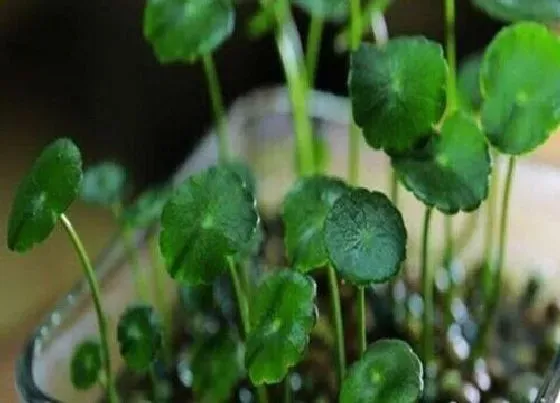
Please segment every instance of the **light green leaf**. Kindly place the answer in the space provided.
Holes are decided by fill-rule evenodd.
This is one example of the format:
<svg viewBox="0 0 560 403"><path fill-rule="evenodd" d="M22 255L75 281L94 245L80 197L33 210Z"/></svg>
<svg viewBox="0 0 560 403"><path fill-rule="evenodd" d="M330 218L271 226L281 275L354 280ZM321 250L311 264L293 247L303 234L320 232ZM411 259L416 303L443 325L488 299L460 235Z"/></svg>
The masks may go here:
<svg viewBox="0 0 560 403"><path fill-rule="evenodd" d="M232 334L226 332L222 332L195 343L193 349L194 350L191 367L193 374L193 390L197 402L204 403L221 403L229 400L235 387L242 377L244 372L243 363L243 352L240 344Z"/></svg>
<svg viewBox="0 0 560 403"><path fill-rule="evenodd" d="M149 370L150 366L156 359L158 354L162 347L163 333L161 322L155 310L149 305L140 304L127 308L120 318L117 329L117 337L119 344L120 353L129 368L138 372L144 372Z"/></svg>
<svg viewBox="0 0 560 403"><path fill-rule="evenodd" d="M327 216L324 228L325 245L330 258L330 262L342 278L356 285L368 285L374 283L382 283L396 276L401 263L405 260L407 235L402 216L396 208L384 194L377 192L370 192L364 189L356 189L340 197L334 204Z"/></svg>
<svg viewBox="0 0 560 403"><path fill-rule="evenodd" d="M349 187L339 179L319 175L303 178L297 181L284 200L282 216L285 227L285 243L287 256L295 268L306 271L321 267L329 263L323 235L324 222L332 206L339 197L349 191Z"/></svg>
<svg viewBox="0 0 560 403"><path fill-rule="evenodd" d="M104 162L87 169L84 174L81 191L81 199L88 203L97 204L106 207L110 207L117 203L121 202L124 197L127 176L124 167L112 162Z"/></svg>
<svg viewBox="0 0 560 403"><path fill-rule="evenodd" d="M390 40L384 48L371 44L362 44L358 50L352 54L349 81L349 88L354 120L362 130L367 143L374 148L403 151L413 146L418 139L426 134L441 118L444 112L446 103L446 85L447 69L441 46L424 38L418 37L410 37Z"/></svg>
<svg viewBox="0 0 560 403"><path fill-rule="evenodd" d="M416 403L423 393L423 368L419 359L407 343L399 340L385 339L371 345L362 358L349 369L348 374L343 383L339 403Z"/></svg>
<svg viewBox="0 0 560 403"><path fill-rule="evenodd" d="M160 246L169 274L176 280L186 285L207 284L228 268L227 258L252 247L259 219L254 198L237 174L224 167L214 167L193 176L183 183L165 205L162 216L162 229L160 235Z"/></svg>
<svg viewBox="0 0 560 403"><path fill-rule="evenodd" d="M473 0L474 4L491 16L502 21L511 22L525 20L530 20L544 22L554 22L560 20L560 2L557 0Z"/></svg>
<svg viewBox="0 0 560 403"><path fill-rule="evenodd" d="M86 390L95 386L99 379L102 369L102 362L101 347L99 343L95 341L84 341L75 347L70 364L70 374L72 385L79 390Z"/></svg>
<svg viewBox="0 0 560 403"><path fill-rule="evenodd" d="M295 4L303 9L311 15L320 17L324 19L337 21L347 17L350 9L348 0L292 0L294 4Z"/></svg>
<svg viewBox="0 0 560 403"><path fill-rule="evenodd" d="M481 68L481 85L483 97L482 118L483 128L491 143L503 153L517 155L529 152L545 141L560 123L560 39L545 27L536 23L524 22L503 29L491 43L485 54Z"/></svg>
<svg viewBox="0 0 560 403"><path fill-rule="evenodd" d="M192 62L202 56L210 54L216 50L233 32L235 19L234 9L231 0L148 0L144 14L144 35L151 44L157 57L161 63L182 62Z"/></svg>
<svg viewBox="0 0 560 403"><path fill-rule="evenodd" d="M161 217L162 211L165 204L171 195L172 192L170 188L165 186L151 189L144 192L136 199L132 205L126 208L123 218L125 223L132 228L138 229L147 227L158 221Z"/></svg>
<svg viewBox="0 0 560 403"><path fill-rule="evenodd" d="M468 212L476 209L488 195L488 185L491 168L491 162L488 146L484 136L474 119L460 111L445 119L440 135L433 133L422 146L401 155L393 155L392 164L404 186L426 205L433 206L444 213L452 214L462 211Z"/></svg>
<svg viewBox="0 0 560 403"><path fill-rule="evenodd" d="M18 187L12 206L8 223L8 249L20 252L28 250L35 244L43 241L50 235L60 215L65 212L78 196L82 179L82 164L80 151L71 140L63 138L55 141L44 149Z"/></svg>
<svg viewBox="0 0 560 403"><path fill-rule="evenodd" d="M254 384L273 383L279 382L285 377L289 370L301 360L310 339L310 334L316 319L316 308L314 304L316 289L314 281L309 277L290 269L284 269L270 274L258 287L251 300L251 331L247 339L245 361L250 379Z"/></svg>

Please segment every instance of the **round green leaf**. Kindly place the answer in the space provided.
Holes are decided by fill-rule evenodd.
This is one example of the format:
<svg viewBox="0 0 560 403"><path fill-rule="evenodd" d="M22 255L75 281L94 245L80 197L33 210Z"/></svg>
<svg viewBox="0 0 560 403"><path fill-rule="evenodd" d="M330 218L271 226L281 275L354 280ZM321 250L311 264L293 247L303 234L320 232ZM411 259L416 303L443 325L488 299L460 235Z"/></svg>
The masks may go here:
<svg viewBox="0 0 560 403"><path fill-rule="evenodd" d="M171 189L167 187L161 187L147 190L140 195L131 206L127 207L124 213L124 221L132 228L143 228L151 225L155 222L160 219L162 212L164 206L171 194Z"/></svg>
<svg viewBox="0 0 560 403"><path fill-rule="evenodd" d="M44 241L51 233L60 215L66 211L71 204L78 196L82 179L82 165L80 151L71 140L62 138L55 141L46 147L34 163L31 169L19 185L12 206L8 223L8 234L7 241L9 249L21 252L28 250L36 243Z"/></svg>
<svg viewBox="0 0 560 403"><path fill-rule="evenodd" d="M279 382L285 377L289 370L301 360L310 338L310 334L316 319L316 309L314 302L316 291L315 283L310 277L289 269L283 269L268 276L258 287L251 301L251 331L247 338L246 347L245 363L250 379L254 384L273 383Z"/></svg>
<svg viewBox="0 0 560 403"><path fill-rule="evenodd" d="M293 3L300 7L313 16L317 16L325 19L334 20L339 20L346 17L349 11L349 7L348 0L293 0Z"/></svg>
<svg viewBox="0 0 560 403"><path fill-rule="evenodd" d="M188 285L193 285L210 282L228 268L227 257L249 249L253 245L259 219L256 209L256 203L254 198L237 174L226 168L227 167L213 167L190 178L183 184L178 189L165 205L162 215L162 229L160 235L160 246L169 274L176 280Z"/></svg>
<svg viewBox="0 0 560 403"><path fill-rule="evenodd" d="M482 121L485 132L491 143L503 153L514 155L527 153L544 142L560 123L560 39L545 27L536 23L524 22L503 29L492 42L485 53L481 68L481 86L484 100L482 110Z"/></svg>
<svg viewBox="0 0 560 403"><path fill-rule="evenodd" d="M482 61L482 54L476 54L467 58L460 66L458 77L458 91L459 101L463 109L467 111L479 111L482 103L482 95L480 89L480 68Z"/></svg>
<svg viewBox="0 0 560 403"><path fill-rule="evenodd" d="M473 0L474 4L491 16L502 21L511 22L525 20L530 20L544 22L554 22L560 20L560 2L557 0Z"/></svg>
<svg viewBox="0 0 560 403"><path fill-rule="evenodd" d="M230 0L148 0L144 15L144 35L151 44L158 59L161 63L182 62L192 62L202 56L212 53L232 34L235 20L234 8Z"/></svg>
<svg viewBox="0 0 560 403"><path fill-rule="evenodd" d="M297 181L284 200L282 216L285 227L285 245L288 258L297 269L305 271L321 267L328 263L328 256L325 246L323 234L324 223L328 213L335 202L339 197L349 191L347 185L339 179L323 176L304 177Z"/></svg>
<svg viewBox="0 0 560 403"><path fill-rule="evenodd" d="M488 195L488 185L491 168L491 163L489 151L486 139L474 120L462 112L458 112L445 119L440 135L434 134L420 147L407 153L392 156L392 165L399 175L399 179L420 201L429 206L433 206L443 213L452 214L462 211L468 212L476 209Z"/></svg>
<svg viewBox="0 0 560 403"><path fill-rule="evenodd" d="M150 365L155 361L162 345L163 335L162 327L158 316L153 307L143 304L130 307L123 313L119 320L117 331L117 337L119 344L120 353L129 368L135 371L142 372L149 370Z"/></svg>
<svg viewBox="0 0 560 403"><path fill-rule="evenodd" d="M86 202L103 206L110 207L119 202L123 199L126 183L126 172L124 167L112 162L104 162L87 169L84 174L81 191L81 199Z"/></svg>
<svg viewBox="0 0 560 403"><path fill-rule="evenodd" d="M99 343L95 341L84 341L75 347L70 364L70 371L71 381L74 387L79 390L87 390L94 386L98 382L102 369L102 360L101 347Z"/></svg>
<svg viewBox="0 0 560 403"><path fill-rule="evenodd" d="M407 235L403 220L402 215L386 196L379 192L370 192L364 189L356 189L342 196L335 202L326 219L324 229L325 244L331 263L341 277L356 285L366 285L385 282L396 275L401 263L405 260Z"/></svg>
<svg viewBox="0 0 560 403"><path fill-rule="evenodd" d="M444 112L446 104L446 80L447 70L442 48L439 44L419 37L392 39L383 47L364 43L351 57L349 87L353 116L356 123L362 130L367 143L372 147L402 151L408 149L440 120Z"/></svg>
<svg viewBox="0 0 560 403"><path fill-rule="evenodd" d="M193 383L192 385L196 401L202 403L220 403L228 401L235 387L242 377L244 372L243 363L243 354L241 346L237 340L229 333L222 332L205 339L195 344L193 348L194 351L191 364L191 368L193 375Z"/></svg>
<svg viewBox="0 0 560 403"><path fill-rule="evenodd" d="M342 385L339 403L416 403L423 393L423 369L420 360L407 343L399 340L386 339L377 342L370 346L359 362L355 363L349 370L347 376Z"/></svg>

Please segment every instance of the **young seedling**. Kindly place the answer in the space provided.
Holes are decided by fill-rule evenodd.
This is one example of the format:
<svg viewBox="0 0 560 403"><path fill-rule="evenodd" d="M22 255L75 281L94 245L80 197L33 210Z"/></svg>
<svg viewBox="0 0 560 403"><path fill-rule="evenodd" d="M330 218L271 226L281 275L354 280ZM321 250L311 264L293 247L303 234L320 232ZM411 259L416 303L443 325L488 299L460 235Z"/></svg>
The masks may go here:
<svg viewBox="0 0 560 403"><path fill-rule="evenodd" d="M193 63L202 58L203 65L209 88L212 106L217 126L217 131L219 138L219 154L221 161L227 161L229 157L229 141L226 124L226 119L218 76L212 55L232 34L235 23L235 10L230 0L148 0L144 15L144 35L152 45L156 56L161 64L166 64L176 62Z"/></svg>
<svg viewBox="0 0 560 403"><path fill-rule="evenodd" d="M329 211L324 224L324 240L330 263L337 272L340 277L358 287L364 287L373 284L384 283L396 276L401 264L406 259L406 247L407 235L402 216L386 196L378 192L370 192L364 189L355 189L340 196ZM358 333L360 354L364 353L367 345L365 315L365 300L359 299L358 322L359 326Z"/></svg>
<svg viewBox="0 0 560 403"><path fill-rule="evenodd" d="M421 398L423 390L423 370L421 362L409 346L404 341L387 339L376 342L367 350L362 359L351 367L347 377L343 383L339 403L386 403L390 402L401 403L415 403Z"/></svg>
<svg viewBox="0 0 560 403"><path fill-rule="evenodd" d="M483 99L481 117L484 131L490 142L498 151L509 156L505 185L502 199L497 260L495 264L489 262L493 268L493 289L485 303L486 311L475 348L475 355L483 353L487 344L488 333L499 303L503 268L506 258L507 229L509 202L517 156L530 152L547 139L560 123L560 117L558 113L560 94L560 39L543 26L532 22L523 22L504 28L493 40L484 55L480 73L480 82Z"/></svg>
<svg viewBox="0 0 560 403"><path fill-rule="evenodd" d="M83 177L82 170L82 161L80 152L76 145L69 139L62 138L55 141L46 147L39 156L26 176L20 183L12 207L8 224L8 249L20 252L26 252L36 244L45 241L52 232L56 223L60 222L67 233L73 246L77 253L91 291L98 323L101 353L101 359L107 391L107 397L110 403L116 403L118 399L114 386L110 355L107 338L107 320L101 304L101 297L97 280L89 258L79 237L66 214L67 210L79 194ZM71 366L74 370L78 366L73 360ZM83 357L82 353L78 353L74 357Z"/></svg>
<svg viewBox="0 0 560 403"><path fill-rule="evenodd" d="M252 298L252 308L250 314L250 324L246 330L248 334L246 344L245 363L249 377L254 385L277 383L286 377L289 370L302 359L310 338L310 334L315 324L317 315L315 303L316 287L315 282L309 277L291 269L280 269L275 271L264 278L257 288Z"/></svg>

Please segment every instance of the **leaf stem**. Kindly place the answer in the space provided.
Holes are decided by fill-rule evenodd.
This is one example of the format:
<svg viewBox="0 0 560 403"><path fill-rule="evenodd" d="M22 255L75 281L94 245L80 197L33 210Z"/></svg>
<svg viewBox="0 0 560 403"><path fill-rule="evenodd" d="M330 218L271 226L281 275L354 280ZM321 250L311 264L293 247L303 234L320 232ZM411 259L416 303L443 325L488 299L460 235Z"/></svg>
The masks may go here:
<svg viewBox="0 0 560 403"><path fill-rule="evenodd" d="M78 256L86 277L91 293L97 318L99 334L106 379L107 395L109 403L117 403L119 400L115 387L111 365L111 360L108 341L107 320L101 304L101 294L96 276L88 255L77 233L66 215L63 212L60 216L60 220L65 230L69 237Z"/></svg>
<svg viewBox="0 0 560 403"><path fill-rule="evenodd" d="M151 364L149 370L150 382L151 380L152 386L152 392L153 392L152 396L154 403L158 403L160 402L158 390L158 376L156 372L155 365L156 364Z"/></svg>
<svg viewBox="0 0 560 403"><path fill-rule="evenodd" d="M338 282L334 268L330 265L327 270L330 290L331 304L332 313L334 322L337 354L337 366L339 385L342 383L345 375L346 366L344 332L341 309L339 288L338 286Z"/></svg>
<svg viewBox="0 0 560 403"><path fill-rule="evenodd" d="M398 207L399 199L399 189L398 176L395 169L391 168L390 169L390 192L391 202L397 207Z"/></svg>
<svg viewBox="0 0 560 403"><path fill-rule="evenodd" d="M506 257L507 235L510 199L514 173L515 172L516 160L515 156L510 156L508 162L508 168L502 201L500 223L499 236L498 253L494 274L492 280L492 291L489 296L486 306L486 310L480 330L479 336L474 350L475 358L483 354L487 347L490 327L494 319L499 303L503 268Z"/></svg>
<svg viewBox="0 0 560 403"><path fill-rule="evenodd" d="M291 15L288 0L276 0L281 2L275 8L275 16L278 26L275 37L278 50L284 70L289 93L292 110L296 140L296 154L298 171L300 175L309 175L314 173L315 167L313 133L311 121L308 111L308 97L309 87L307 81L305 66L300 38Z"/></svg>
<svg viewBox="0 0 560 403"><path fill-rule="evenodd" d="M348 148L349 152L348 159L348 178L350 185L356 185L359 181L360 151L360 138L361 134L360 129L354 124L352 113L350 113L350 127ZM352 53L358 49L360 42L362 33L361 10L360 0L350 0L350 49Z"/></svg>
<svg viewBox="0 0 560 403"><path fill-rule="evenodd" d="M290 379L290 373L288 373L283 382L284 384L284 403L292 403L292 389Z"/></svg>
<svg viewBox="0 0 560 403"><path fill-rule="evenodd" d="M365 301L365 287L359 286L357 292L358 319L358 329L359 345L359 349L360 357L366 352L367 348L366 320Z"/></svg>
<svg viewBox="0 0 560 403"><path fill-rule="evenodd" d="M433 283L433 274L429 264L429 240L430 226L433 209L432 207L426 206L424 218L422 238L421 263L422 289L424 299L423 316L422 352L422 356L425 368L429 367L434 357L433 334L434 310Z"/></svg>
<svg viewBox="0 0 560 403"><path fill-rule="evenodd" d="M313 88L315 84L316 70L321 46L323 29L324 27L324 21L322 17L314 15L312 15L309 28L306 45L306 68L308 84L310 88Z"/></svg>
<svg viewBox="0 0 560 403"><path fill-rule="evenodd" d="M209 90L215 122L217 126L217 130L219 146L219 158L221 162L229 160L229 151L230 141L227 127L225 111L223 102L221 89L216 68L211 54L207 54L202 57L203 65L208 84Z"/></svg>
<svg viewBox="0 0 560 403"><path fill-rule="evenodd" d="M132 269L134 279L135 279L136 290L138 297L141 301L148 302L150 294L146 277L141 266L137 248L135 244L133 232L130 226L124 223L121 229L121 234L123 241L123 243L129 258L129 262Z"/></svg>
<svg viewBox="0 0 560 403"><path fill-rule="evenodd" d="M245 338L246 340L250 333L250 328L249 305L246 296L243 292L240 279L234 260L230 256L227 259L230 274L234 288L238 305L240 316ZM265 387L261 386L256 387L259 403L268 403L268 396Z"/></svg>
<svg viewBox="0 0 560 403"><path fill-rule="evenodd" d="M445 21L446 43L446 55L448 67L447 103L448 111L453 111L457 106L457 68L456 55L455 10L455 0L445 0Z"/></svg>
<svg viewBox="0 0 560 403"><path fill-rule="evenodd" d="M493 151L492 154L493 166L488 199L486 203L486 212L487 216L486 220L484 248L484 260L481 275L483 296L486 302L488 301L492 293L494 258L494 245L495 219L498 188L500 175L499 156L497 152Z"/></svg>

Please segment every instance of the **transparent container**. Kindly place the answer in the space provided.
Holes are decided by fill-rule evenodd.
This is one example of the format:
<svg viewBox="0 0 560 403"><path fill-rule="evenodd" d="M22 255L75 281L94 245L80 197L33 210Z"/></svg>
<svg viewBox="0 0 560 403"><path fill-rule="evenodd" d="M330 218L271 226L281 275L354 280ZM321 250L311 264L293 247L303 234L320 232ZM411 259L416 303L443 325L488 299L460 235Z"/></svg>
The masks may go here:
<svg viewBox="0 0 560 403"><path fill-rule="evenodd" d="M101 395L101 389L84 392L75 391L69 380L69 362L74 346L87 337L94 337L96 333L96 322L89 292L83 280L71 291L37 327L31 335L17 362L16 379L19 396L23 402L95 402ZM531 273L527 268L535 268L546 280L543 295L547 300L556 298L555 291L560 289L557 278L560 255L558 228L560 213L556 203L560 198L560 175L556 168L529 160L521 160L518 165L510 211L510 232L508 243L508 269L506 276L509 283L522 284ZM288 97L285 88L271 88L257 91L242 98L233 105L228 114L229 129L233 154L253 166L257 179L258 199L263 215L274 216L278 211L281 200L295 178L294 169L292 130ZM123 368L114 336L116 321L126 306L134 301L133 284L122 247L114 241L97 261L96 269L100 280L103 301L113 333L110 339L114 364L117 371ZM315 91L310 102L310 111L315 121L315 131L329 143L328 173L344 177L347 171L347 137L349 117L349 107L346 99ZM382 153L373 151L364 146L361 161L361 184L368 188L388 192L390 175L388 160ZM423 206L402 189L399 206L403 211L409 235L408 257L412 270L417 264ZM208 136L172 178L177 184L192 174L217 162L217 145L214 136ZM485 214L477 222L472 240L459 257L466 266L477 263L482 255L482 232ZM432 244L434 252L441 251L443 221L441 215L435 214ZM462 213L455 221L455 228L458 233L474 222ZM138 245L143 255L147 257L146 233L139 233ZM545 402L555 402L557 391L548 393ZM169 297L175 298L173 282L169 281Z"/></svg>

